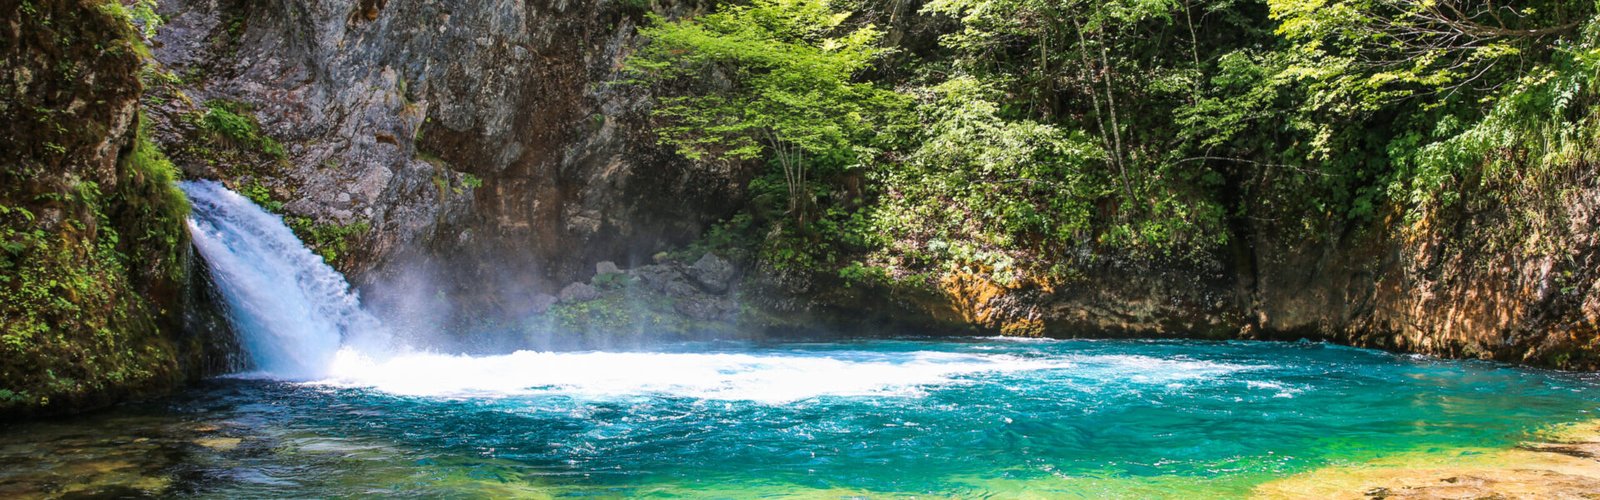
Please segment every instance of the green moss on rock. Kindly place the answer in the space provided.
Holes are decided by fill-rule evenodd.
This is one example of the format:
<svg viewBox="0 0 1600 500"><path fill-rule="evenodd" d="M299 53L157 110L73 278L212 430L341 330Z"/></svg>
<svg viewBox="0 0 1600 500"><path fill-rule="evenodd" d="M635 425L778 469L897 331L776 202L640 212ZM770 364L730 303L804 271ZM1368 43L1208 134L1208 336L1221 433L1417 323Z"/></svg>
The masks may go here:
<svg viewBox="0 0 1600 500"><path fill-rule="evenodd" d="M183 224L189 205L174 185L176 169L140 130L137 110L141 45L126 15L103 0L33 0L0 8L0 14L20 25L20 29L0 30L0 74L28 76L0 81L0 120L14 125L0 133L0 417L67 412L102 406L126 397L165 389L181 378L179 355L167 334L181 322L181 292L188 241Z"/></svg>

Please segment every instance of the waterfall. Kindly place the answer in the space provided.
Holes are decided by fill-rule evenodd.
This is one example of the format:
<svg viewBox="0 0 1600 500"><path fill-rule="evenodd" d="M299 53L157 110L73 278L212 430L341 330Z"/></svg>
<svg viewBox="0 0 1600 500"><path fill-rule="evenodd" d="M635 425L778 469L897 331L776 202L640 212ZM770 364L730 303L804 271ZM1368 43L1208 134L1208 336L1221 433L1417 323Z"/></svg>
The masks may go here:
<svg viewBox="0 0 1600 500"><path fill-rule="evenodd" d="M195 246L203 255L228 308L228 316L254 369L274 378L308 380L325 376L342 344L372 347L385 343L387 335L379 321L362 309L359 296L352 290L344 277L302 244L279 216L270 213L215 181L187 181L179 184L193 205L189 223Z"/></svg>

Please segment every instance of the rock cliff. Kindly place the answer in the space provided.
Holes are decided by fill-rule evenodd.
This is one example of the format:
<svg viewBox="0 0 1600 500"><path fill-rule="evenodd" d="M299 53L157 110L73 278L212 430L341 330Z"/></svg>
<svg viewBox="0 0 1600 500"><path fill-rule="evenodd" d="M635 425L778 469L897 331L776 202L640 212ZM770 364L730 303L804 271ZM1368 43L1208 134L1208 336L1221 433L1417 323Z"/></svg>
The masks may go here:
<svg viewBox="0 0 1600 500"><path fill-rule="evenodd" d="M636 42L633 32L649 7L641 2L508 1L388 2L381 0L285 0L265 2L187 0L162 2L167 23L154 54L180 79L171 86L183 96L159 107L168 125L163 140L176 148L195 142L199 127L185 126L210 103L237 103L259 121L260 131L285 145L280 158L229 160L209 151L177 159L190 175L221 178L238 190L255 190L281 203L280 211L310 220L308 228L361 228L357 231L325 231L342 241L310 241L314 245L348 248L333 261L359 283L402 282L453 298L460 313L472 317L524 317L541 294L554 294L571 281L587 279L594 261L645 263L655 251L695 239L705 226L736 208L747 172L689 164L658 148L646 122L645 95L618 83L620 64ZM396 310L415 306L413 296L394 297L368 286L371 301Z"/></svg>

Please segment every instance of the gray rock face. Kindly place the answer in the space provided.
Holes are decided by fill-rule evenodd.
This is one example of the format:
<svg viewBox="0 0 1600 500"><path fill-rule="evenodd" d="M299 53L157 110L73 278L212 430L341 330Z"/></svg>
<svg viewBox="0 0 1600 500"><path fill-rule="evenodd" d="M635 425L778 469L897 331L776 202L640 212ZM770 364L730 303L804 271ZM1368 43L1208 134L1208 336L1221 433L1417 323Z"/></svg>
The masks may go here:
<svg viewBox="0 0 1600 500"><path fill-rule="evenodd" d="M657 145L647 126L649 94L620 83L624 58L640 43L634 32L646 13L630 2L543 0L452 0L428 2L375 2L368 0L165 0L160 5L168 21L155 54L174 74L194 76L184 89L194 100L225 99L253 104L264 132L283 143L289 156L286 168L261 174L264 186L289 198L283 210L322 223L368 223L372 228L344 269L357 283L374 284L404 266L426 266L437 286L476 314L508 313L505 305L586 277L595 261L648 262L651 254L697 237L708 223L730 214L750 173L745 167L692 165ZM200 166L191 174L229 179L230 168Z"/></svg>
<svg viewBox="0 0 1600 500"><path fill-rule="evenodd" d="M682 297L702 293L677 266L665 264L655 264L657 265L642 266L629 271L630 275L652 291L672 297Z"/></svg>
<svg viewBox="0 0 1600 500"><path fill-rule="evenodd" d="M559 296L560 303L571 303L584 302L594 300L600 297L599 291L594 287L586 283L572 283L562 289Z"/></svg>
<svg viewBox="0 0 1600 500"><path fill-rule="evenodd" d="M689 296L676 301L673 305L675 311L689 318L704 321L725 321L730 320L737 309L733 302L716 297L696 296Z"/></svg>
<svg viewBox="0 0 1600 500"><path fill-rule="evenodd" d="M545 313L558 302L558 297L548 294L537 294L530 301L529 313L537 315Z"/></svg>
<svg viewBox="0 0 1600 500"><path fill-rule="evenodd" d="M735 268L730 262L712 253L706 253L689 268L688 273L702 289L710 293L719 294L727 292L735 276Z"/></svg>

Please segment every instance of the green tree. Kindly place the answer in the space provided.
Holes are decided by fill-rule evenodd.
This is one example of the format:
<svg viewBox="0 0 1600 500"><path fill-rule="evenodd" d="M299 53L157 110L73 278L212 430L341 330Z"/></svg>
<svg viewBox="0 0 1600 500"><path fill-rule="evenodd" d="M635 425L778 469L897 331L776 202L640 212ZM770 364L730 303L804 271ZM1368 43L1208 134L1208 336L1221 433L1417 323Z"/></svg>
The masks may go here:
<svg viewBox="0 0 1600 500"><path fill-rule="evenodd" d="M787 212L803 228L814 203L811 184L821 174L869 164L885 140L884 121L904 100L891 91L857 79L884 50L878 45L883 34L871 25L851 27L846 22L852 13L835 9L827 0L758 0L747 6L727 6L712 14L672 21L656 17L639 32L650 42L626 64L637 82L653 85L664 92L655 111L661 140L692 160L768 160L781 171L787 193Z"/></svg>
<svg viewBox="0 0 1600 500"><path fill-rule="evenodd" d="M963 75L931 88L919 108L924 133L918 137L917 145L903 164L881 169L875 180L883 191L872 212L875 226L887 236L885 261L900 261L923 267L952 267L971 266L988 270L998 280L1017 278L1027 255L1058 254L1057 250L1075 247L1092 234L1093 201L1115 191L1108 179L1094 175L1090 165L1105 159L1105 151L1085 134L1030 120L1006 120L1001 114L996 91L975 78Z"/></svg>

